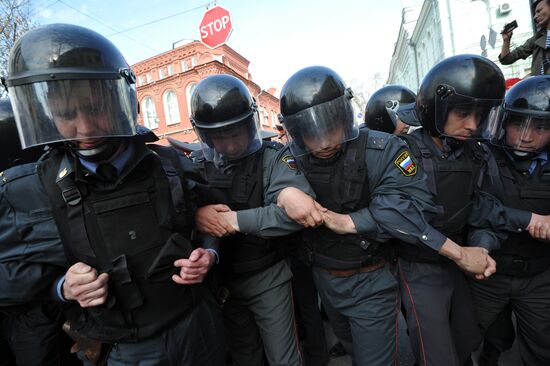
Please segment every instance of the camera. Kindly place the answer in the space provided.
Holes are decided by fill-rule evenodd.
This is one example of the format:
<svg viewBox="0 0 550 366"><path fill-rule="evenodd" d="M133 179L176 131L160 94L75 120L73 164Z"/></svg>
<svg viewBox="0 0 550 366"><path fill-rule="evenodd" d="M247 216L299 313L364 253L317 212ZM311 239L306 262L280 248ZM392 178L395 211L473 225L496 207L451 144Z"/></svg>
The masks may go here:
<svg viewBox="0 0 550 366"><path fill-rule="evenodd" d="M515 20L511 22L504 25L503 29L501 33L501 34L510 32L518 27L517 21Z"/></svg>

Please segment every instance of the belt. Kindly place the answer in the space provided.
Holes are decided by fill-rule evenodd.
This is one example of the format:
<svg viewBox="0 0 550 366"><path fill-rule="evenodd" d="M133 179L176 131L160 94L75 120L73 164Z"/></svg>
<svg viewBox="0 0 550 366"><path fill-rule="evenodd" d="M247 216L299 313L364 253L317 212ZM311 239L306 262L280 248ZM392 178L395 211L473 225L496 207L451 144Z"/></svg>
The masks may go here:
<svg viewBox="0 0 550 366"><path fill-rule="evenodd" d="M361 273L367 273L375 271L384 267L386 261L383 259L378 262L358 268L351 269L347 270L331 269L321 268L331 275L335 277L350 277L356 274Z"/></svg>

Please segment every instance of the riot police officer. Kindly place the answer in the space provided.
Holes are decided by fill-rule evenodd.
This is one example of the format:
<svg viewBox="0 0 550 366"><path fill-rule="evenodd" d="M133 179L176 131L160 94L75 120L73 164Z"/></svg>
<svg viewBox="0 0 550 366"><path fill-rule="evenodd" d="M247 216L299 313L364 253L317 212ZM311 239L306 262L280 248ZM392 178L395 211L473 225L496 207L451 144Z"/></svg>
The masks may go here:
<svg viewBox="0 0 550 366"><path fill-rule="evenodd" d="M223 204L202 207L197 214L198 227L204 232L222 237L220 245L220 285L227 289L222 310L229 348L235 365L263 365L263 352L271 365L298 365L302 363L295 331L291 287L291 272L286 256L285 238L276 238L298 230L302 227L290 219L276 203L277 196L288 186L313 194L304 176L298 171L293 158L285 147L279 143L261 140L257 106L246 85L237 77L229 75L212 75L199 82L191 97L191 121L203 145L202 157L196 160L203 175L217 194L213 200Z"/></svg>
<svg viewBox="0 0 550 366"><path fill-rule="evenodd" d="M483 137L483 132L505 92L504 79L502 73L494 63L482 57L474 55L458 55L446 59L435 65L424 78L418 92L415 107L416 115L424 128L403 137L408 143L413 153L420 161L427 175L429 188L433 192L438 213L433 222L434 226L458 243L466 243L467 225L504 227L502 226L528 227L530 214L526 212L510 215L500 203L480 191L479 183L488 158L486 150L475 140ZM440 365L461 365L469 362L470 354L480 344L481 339L475 319L471 297L465 278L454 264L423 247L403 243L398 246L398 268L403 306L406 310L406 318L413 351L419 364ZM485 238L472 238L471 245L483 245Z"/></svg>
<svg viewBox="0 0 550 366"><path fill-rule="evenodd" d="M548 163L548 151L550 144L550 76L535 76L519 82L508 91L498 114L492 132L491 148L497 163L494 170L489 172L489 178L484 180L484 188L512 209L534 212L540 215L550 215L549 185L550 167ZM550 249L547 243L532 237L526 229L513 232L501 233L500 237L484 243L497 263L497 274L486 281L471 283L479 322L484 331L488 328L507 305L511 305L512 310L516 314L518 347L521 359L525 365L548 365L550 361L550 346L547 332L550 326L550 315L547 310L550 302ZM549 225L533 226L529 228L533 235L544 238Z"/></svg>
<svg viewBox="0 0 550 366"><path fill-rule="evenodd" d="M364 121L366 126L371 129L397 135L408 132L410 125L405 123L398 118L397 111L400 105L414 103L416 96L414 92L404 86L391 84L383 87L372 94L367 103L365 110ZM413 121L414 126L419 126L418 121Z"/></svg>
<svg viewBox="0 0 550 366"><path fill-rule="evenodd" d="M61 361L64 365L76 360L69 357L69 341L61 329L62 322L61 307L54 300L33 302L12 306L0 307L0 365L55 365ZM10 101L6 99L0 99L0 171L4 171L10 167L38 160L42 152L40 148L22 150Z"/></svg>
<svg viewBox="0 0 550 366"><path fill-rule="evenodd" d="M48 145L50 149L37 164L19 166L3 173L0 195L0 250L3 292L1 305L14 304L48 296L50 291L61 301L68 303L71 328L88 338L112 345L108 358L109 365L129 364L218 365L223 363L223 337L218 330L222 318L202 282L216 255L191 241L196 201L195 188L201 179L190 161L172 149L144 144L157 139L150 131L136 130L137 104L134 74L116 47L104 37L88 29L73 25L51 24L29 31L16 42L10 54L7 85L24 148L39 145Z"/></svg>
<svg viewBox="0 0 550 366"><path fill-rule="evenodd" d="M384 242L394 236L413 242L419 241L455 259L467 270L488 275L494 271L485 252L478 247L474 252L465 251L427 224L422 211L433 212L423 177L404 142L392 135L367 129L358 129L351 102L352 92L337 73L327 67L313 66L297 71L285 84L281 92L281 119L291 141L290 147L301 169L314 189L318 200L315 207L322 215L324 226L309 230L304 236L305 248L312 264L315 282L335 333L357 365L389 365L395 362L395 328L398 300L397 284L386 262L386 247ZM303 207L299 193L293 190L280 193L278 200L291 217L302 220L301 214L294 211ZM381 224L388 228L382 231Z"/></svg>

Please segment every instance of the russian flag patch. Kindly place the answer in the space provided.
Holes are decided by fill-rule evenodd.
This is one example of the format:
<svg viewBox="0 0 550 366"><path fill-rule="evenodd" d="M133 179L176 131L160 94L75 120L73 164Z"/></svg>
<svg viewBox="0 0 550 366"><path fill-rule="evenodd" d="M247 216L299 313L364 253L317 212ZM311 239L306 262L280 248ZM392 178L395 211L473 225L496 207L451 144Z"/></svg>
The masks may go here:
<svg viewBox="0 0 550 366"><path fill-rule="evenodd" d="M285 163L286 163L289 168L295 170L297 169L297 164L294 157L289 155L285 155L281 160Z"/></svg>
<svg viewBox="0 0 550 366"><path fill-rule="evenodd" d="M412 176L416 174L417 170L417 168L408 151L404 151L395 159L394 163L405 176Z"/></svg>

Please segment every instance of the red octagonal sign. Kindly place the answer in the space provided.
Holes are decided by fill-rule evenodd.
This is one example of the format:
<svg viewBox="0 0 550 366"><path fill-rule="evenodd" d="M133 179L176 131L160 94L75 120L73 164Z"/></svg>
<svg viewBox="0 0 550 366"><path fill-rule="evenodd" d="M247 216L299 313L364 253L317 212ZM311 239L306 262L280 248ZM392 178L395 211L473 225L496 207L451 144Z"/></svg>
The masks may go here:
<svg viewBox="0 0 550 366"><path fill-rule="evenodd" d="M218 5L206 11L199 27L202 43L211 48L215 48L224 44L227 40L232 30L231 18L228 10Z"/></svg>

